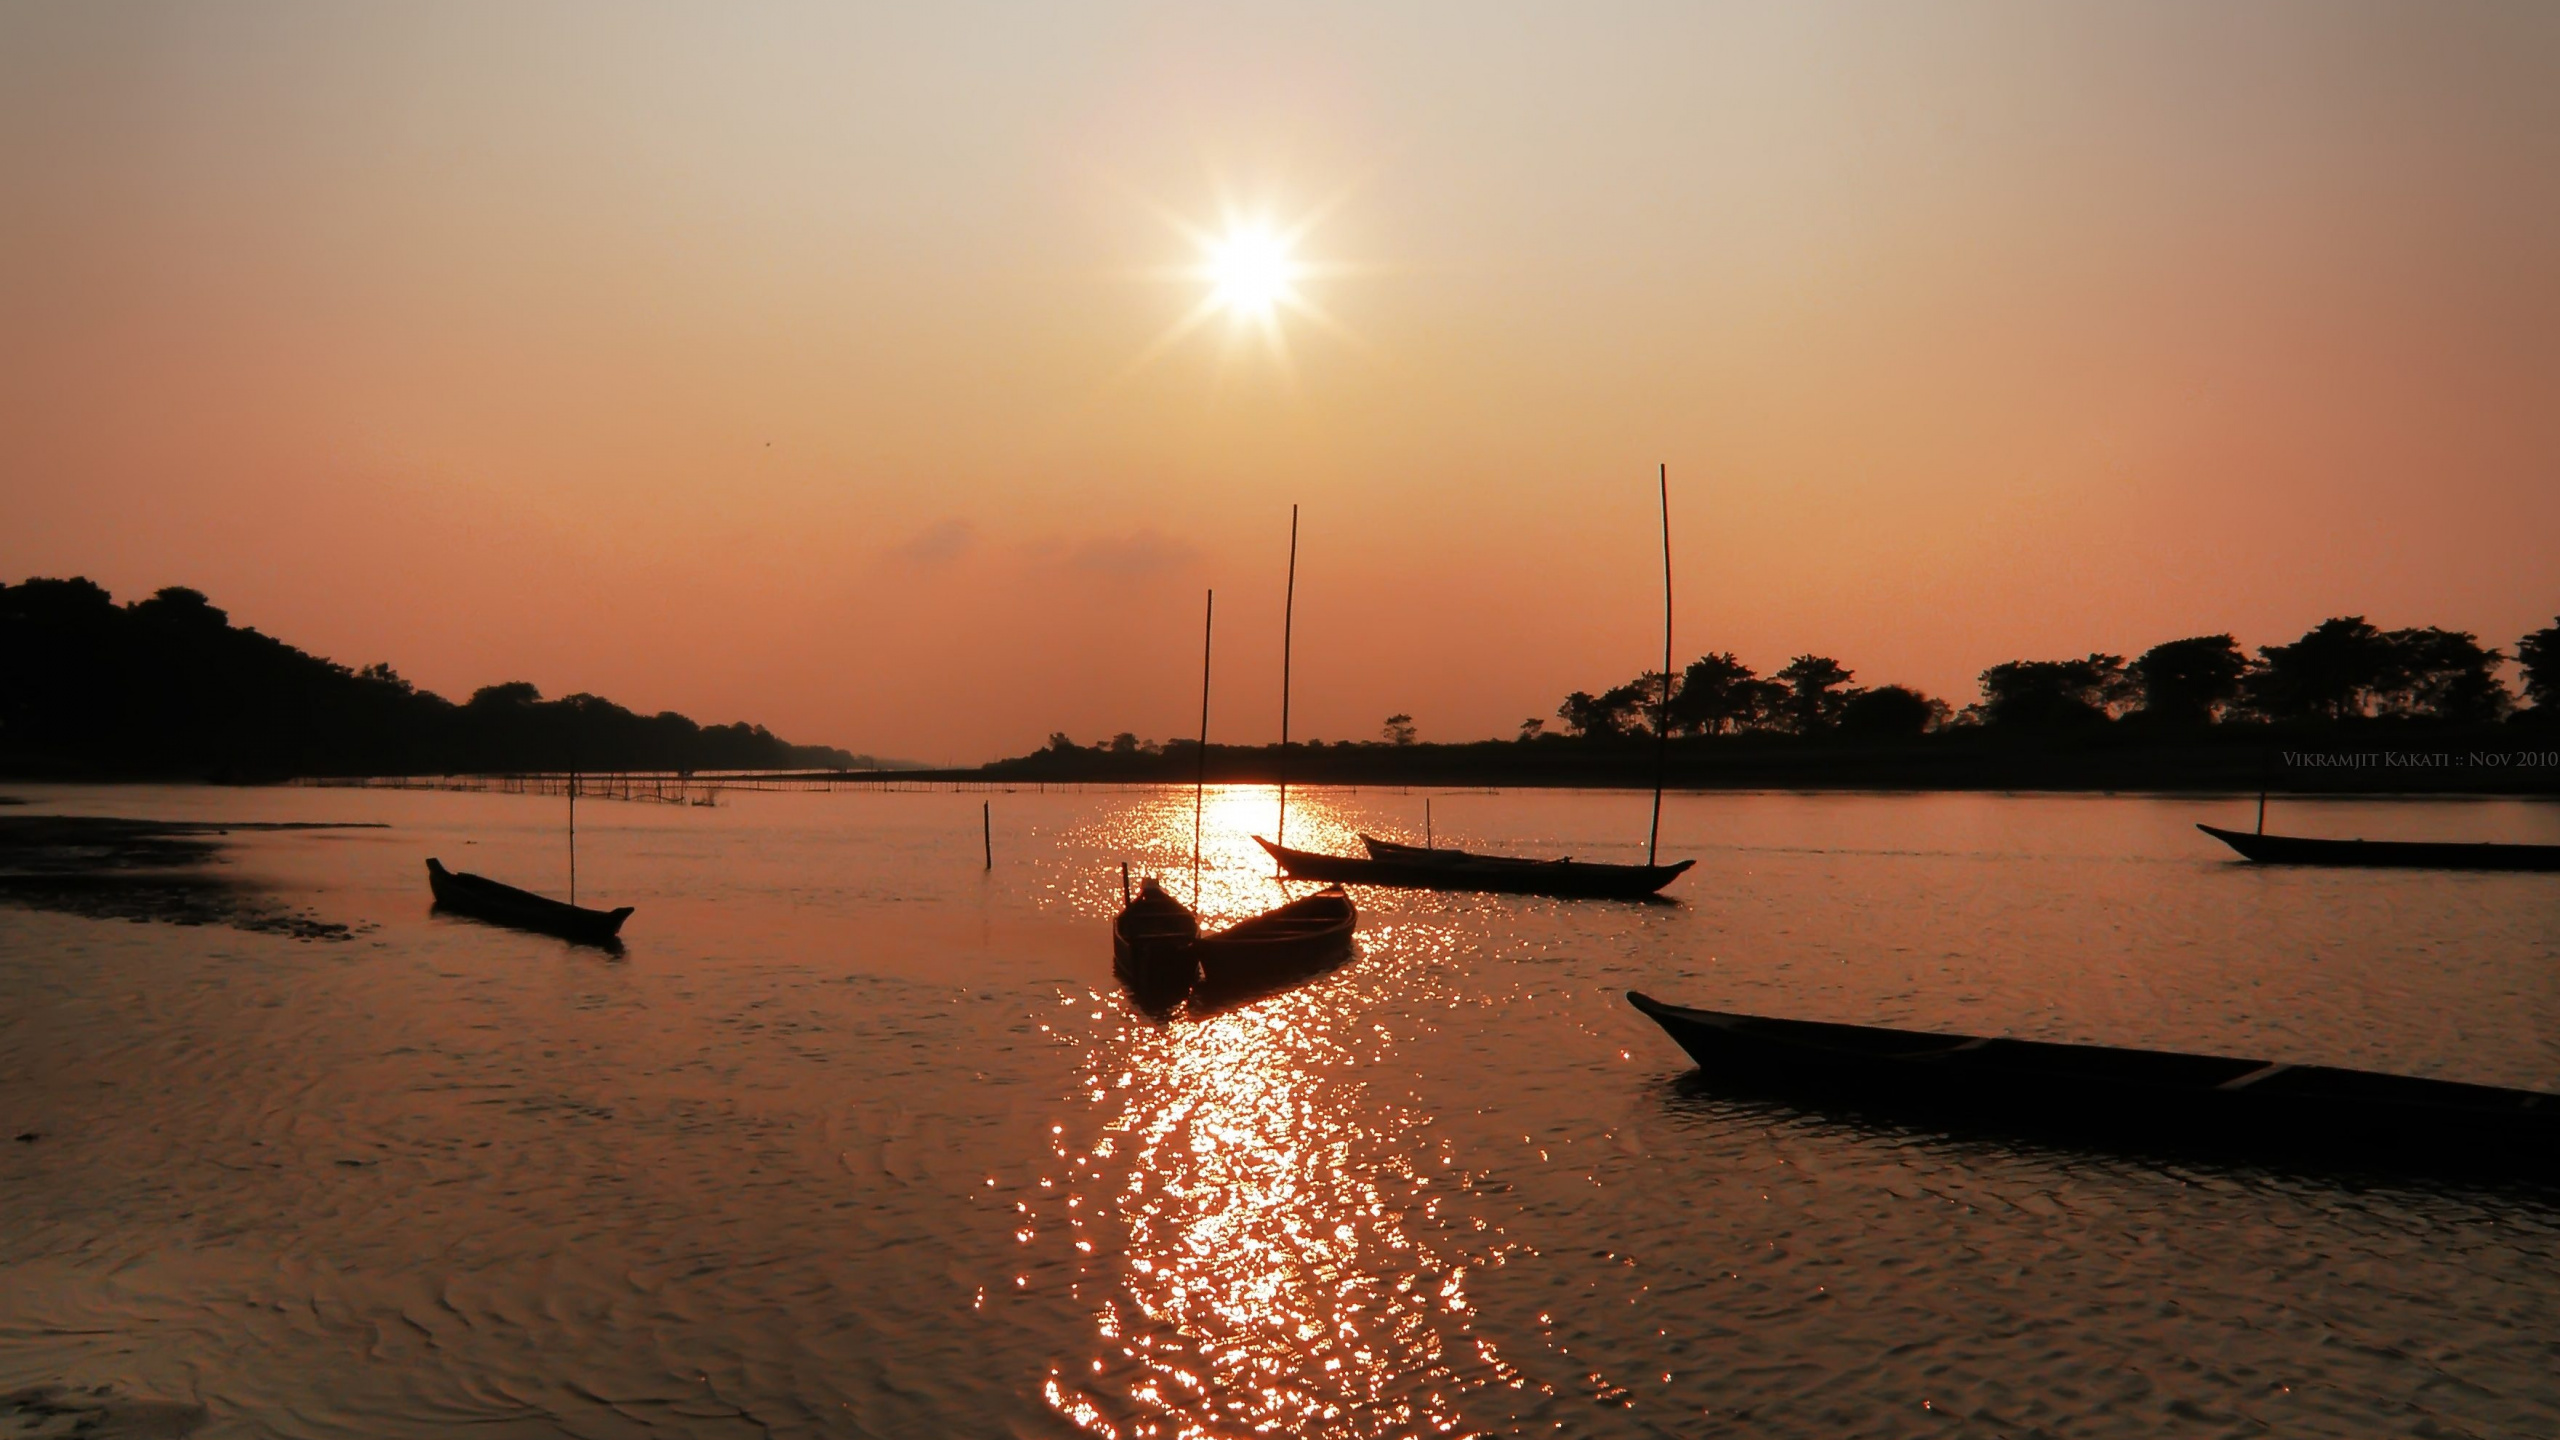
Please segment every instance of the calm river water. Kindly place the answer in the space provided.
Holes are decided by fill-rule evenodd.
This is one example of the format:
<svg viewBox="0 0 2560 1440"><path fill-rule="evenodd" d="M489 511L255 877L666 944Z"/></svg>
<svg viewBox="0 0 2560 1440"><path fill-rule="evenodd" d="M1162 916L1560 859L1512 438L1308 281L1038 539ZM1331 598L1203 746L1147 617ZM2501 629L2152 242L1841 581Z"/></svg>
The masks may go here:
<svg viewBox="0 0 2560 1440"><path fill-rule="evenodd" d="M1581 1436L2560 1435L2560 1196L2528 1189L2356 1181L1937 1138L1714 1096L1622 992L1765 1013L2329 1062L2560 1090L2560 877L2257 870L2234 862L2190 823L2248 821L2250 804L2217 799L1742 794L1671 798L1665 853L1699 858L1668 907L1361 891L1360 958L1320 983L1206 1020L1149 1021L1114 988L1106 935L1124 858L1189 890L1190 794L729 793L718 808L581 804L580 897L638 907L621 958L429 914L421 861L564 889L559 800L373 791L16 787L28 813L387 822L389 829L238 834L224 870L356 932L341 942L0 908L0 1132L0 1219L0 1391L45 1384L205 1406L202 1435ZM1433 796L1441 841L1612 860L1641 852L1645 796L1529 792ZM2560 840L2560 807L2519 802L2277 804L2277 827L2312 833ZM1250 836L1273 818L1267 789L1210 795L1204 905L1232 917L1279 898ZM1419 836L1421 793L1294 794L1292 841L1347 849L1356 829ZM991 799L995 868L981 869L980 800Z"/></svg>

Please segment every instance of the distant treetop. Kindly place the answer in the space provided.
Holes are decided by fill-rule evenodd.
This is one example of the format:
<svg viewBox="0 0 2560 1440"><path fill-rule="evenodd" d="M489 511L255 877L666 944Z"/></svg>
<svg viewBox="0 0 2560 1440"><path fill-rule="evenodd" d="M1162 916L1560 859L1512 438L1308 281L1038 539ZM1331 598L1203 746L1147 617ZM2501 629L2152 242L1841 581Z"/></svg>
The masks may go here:
<svg viewBox="0 0 2560 1440"><path fill-rule="evenodd" d="M2122 722L2190 729L2228 722L2338 722L2392 718L2484 725L2514 714L2517 700L2499 677L2506 655L2466 632L2430 627L2382 631L2358 615L2328 619L2291 643L2260 647L2254 659L2226 632L2155 644L2134 661L2101 652L2074 659L2004 661L1981 672L1979 700L1961 711L1907 686L1858 687L1852 670L1830 657L1802 654L1765 679L1730 651L1703 654L1670 682L1669 715L1673 734L1712 735L1757 732L1805 735L1913 736L1951 726L1984 726L2016 732L2066 732ZM1557 709L1568 736L1594 741L1648 734L1665 677L1648 672L1602 692L1575 691ZM2539 712L2560 713L2560 620L2517 641L2524 697ZM1521 727L1520 740L1554 739L1534 720Z"/></svg>

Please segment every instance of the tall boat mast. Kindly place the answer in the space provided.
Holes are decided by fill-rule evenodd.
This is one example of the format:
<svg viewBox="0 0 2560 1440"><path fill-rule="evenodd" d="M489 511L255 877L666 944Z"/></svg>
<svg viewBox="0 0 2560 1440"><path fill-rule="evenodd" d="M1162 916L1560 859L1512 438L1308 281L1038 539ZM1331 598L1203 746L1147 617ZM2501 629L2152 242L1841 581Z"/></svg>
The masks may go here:
<svg viewBox="0 0 2560 1440"><path fill-rule="evenodd" d="M1298 518L1299 507L1293 503L1291 523L1287 585L1284 595L1284 623L1283 668L1280 720L1280 745L1278 763L1278 818L1275 828L1275 843L1285 844L1285 831L1290 722L1291 661L1293 633L1295 559L1297 550Z"/></svg>
<svg viewBox="0 0 2560 1440"><path fill-rule="evenodd" d="M1201 854L1205 791L1206 748L1208 735L1211 644L1214 616L1214 589L1208 591L1204 612L1203 681L1199 748L1195 778L1195 817L1193 866L1194 886L1193 909L1198 911L1201 899Z"/></svg>
<svg viewBox="0 0 2560 1440"><path fill-rule="evenodd" d="M1667 466L1666 461L1659 466L1658 476L1661 511L1664 571L1664 651L1656 718L1656 772L1648 846L1647 865L1657 864L1660 820L1667 758L1668 724L1672 682L1673 643L1672 570L1668 511Z"/></svg>

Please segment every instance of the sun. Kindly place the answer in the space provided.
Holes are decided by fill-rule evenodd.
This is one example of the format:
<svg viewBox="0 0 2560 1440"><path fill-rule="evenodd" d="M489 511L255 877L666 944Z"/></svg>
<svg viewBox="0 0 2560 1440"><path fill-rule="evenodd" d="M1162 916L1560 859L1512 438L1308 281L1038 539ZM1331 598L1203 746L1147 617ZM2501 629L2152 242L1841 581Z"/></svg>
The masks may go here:
<svg viewBox="0 0 2560 1440"><path fill-rule="evenodd" d="M1297 301L1294 282L1301 273L1285 238L1262 225L1237 226L1207 243L1202 272L1212 287L1210 303L1237 319L1267 320L1279 306Z"/></svg>
<svg viewBox="0 0 2560 1440"><path fill-rule="evenodd" d="M1220 371L1237 351L1259 349L1275 363L1285 380L1295 373L1289 331L1308 327L1359 347L1360 339L1324 308L1310 291L1340 278L1371 273L1375 266L1307 258L1300 246L1350 194L1348 188L1285 224L1271 209L1227 206L1219 222L1200 224L1167 207L1150 205L1160 220L1190 244L1189 262L1129 272L1152 282L1174 282L1191 291L1193 299L1187 310L1149 341L1109 383L1116 384L1145 369L1184 341L1224 317Z"/></svg>

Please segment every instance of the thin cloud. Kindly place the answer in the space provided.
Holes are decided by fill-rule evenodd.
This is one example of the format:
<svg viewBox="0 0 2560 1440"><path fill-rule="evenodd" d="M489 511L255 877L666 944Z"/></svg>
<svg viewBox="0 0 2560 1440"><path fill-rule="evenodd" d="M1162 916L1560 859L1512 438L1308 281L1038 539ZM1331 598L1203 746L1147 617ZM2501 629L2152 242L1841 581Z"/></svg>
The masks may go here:
<svg viewBox="0 0 2560 1440"><path fill-rule="evenodd" d="M935 522L887 551L891 558L922 568L939 568L955 561L975 548L978 542L977 528L968 521L954 517Z"/></svg>
<svg viewBox="0 0 2560 1440"><path fill-rule="evenodd" d="M1126 579L1148 578L1190 567L1202 558L1198 548L1147 527L1120 535L1091 537L1075 544L1068 552L1067 563L1078 571Z"/></svg>

